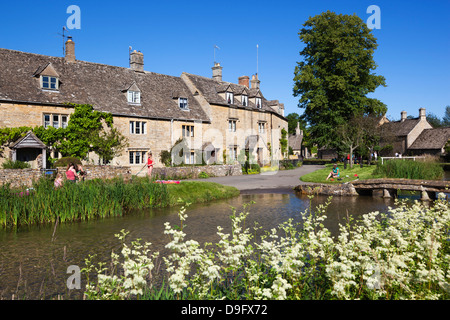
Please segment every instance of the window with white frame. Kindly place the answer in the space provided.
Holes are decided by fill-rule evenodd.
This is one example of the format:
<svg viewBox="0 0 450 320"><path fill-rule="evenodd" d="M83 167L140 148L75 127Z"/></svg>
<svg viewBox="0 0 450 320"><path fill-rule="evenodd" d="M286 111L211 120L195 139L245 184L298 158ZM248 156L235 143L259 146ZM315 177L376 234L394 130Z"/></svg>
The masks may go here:
<svg viewBox="0 0 450 320"><path fill-rule="evenodd" d="M182 125L182 136L185 137L194 137L194 126L188 125Z"/></svg>
<svg viewBox="0 0 450 320"><path fill-rule="evenodd" d="M255 100L256 104L256 107L260 109L262 108L261 99L262 98L256 98L256 102Z"/></svg>
<svg viewBox="0 0 450 320"><path fill-rule="evenodd" d="M265 133L265 124L264 122L260 122L259 121L258 126L259 133Z"/></svg>
<svg viewBox="0 0 450 320"><path fill-rule="evenodd" d="M236 124L237 120L228 120L229 133L230 132L236 132Z"/></svg>
<svg viewBox="0 0 450 320"><path fill-rule="evenodd" d="M127 93L128 104L129 103L131 103L140 104L141 100L141 95L140 91L133 91L129 90Z"/></svg>
<svg viewBox="0 0 450 320"><path fill-rule="evenodd" d="M182 109L187 110L188 108L188 99L186 98L181 98L181 96L178 100L178 102L180 109Z"/></svg>
<svg viewBox="0 0 450 320"><path fill-rule="evenodd" d="M55 90L59 90L59 82L57 77L49 76L41 76L41 87L42 89Z"/></svg>
<svg viewBox="0 0 450 320"><path fill-rule="evenodd" d="M147 132L147 122L143 121L130 121L130 134L146 134Z"/></svg>
<svg viewBox="0 0 450 320"><path fill-rule="evenodd" d="M57 128L66 128L68 124L68 115L56 114L43 114L43 122L44 128L52 127Z"/></svg>
<svg viewBox="0 0 450 320"><path fill-rule="evenodd" d="M184 156L185 156L185 164L194 164L195 162L195 152L193 151L189 151L191 152L186 152Z"/></svg>
<svg viewBox="0 0 450 320"><path fill-rule="evenodd" d="M237 147L235 146L233 146L229 148L229 156L230 160L237 160Z"/></svg>
<svg viewBox="0 0 450 320"><path fill-rule="evenodd" d="M129 164L144 164L146 160L145 156L146 152L147 151L129 151Z"/></svg>
<svg viewBox="0 0 450 320"><path fill-rule="evenodd" d="M246 95L242 95L242 101L241 99L242 104L244 107L248 106L248 96Z"/></svg>
<svg viewBox="0 0 450 320"><path fill-rule="evenodd" d="M234 94L232 92L228 92L227 90L226 95L226 100L228 104L233 104L234 102Z"/></svg>
<svg viewBox="0 0 450 320"><path fill-rule="evenodd" d="M66 115L61 115L61 126L62 128L66 128L68 124L68 116Z"/></svg>

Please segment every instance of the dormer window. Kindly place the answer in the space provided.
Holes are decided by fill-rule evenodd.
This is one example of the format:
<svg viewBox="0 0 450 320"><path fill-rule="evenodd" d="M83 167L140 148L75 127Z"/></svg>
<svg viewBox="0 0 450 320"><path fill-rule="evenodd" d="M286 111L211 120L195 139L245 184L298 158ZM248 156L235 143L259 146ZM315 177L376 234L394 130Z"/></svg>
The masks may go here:
<svg viewBox="0 0 450 320"><path fill-rule="evenodd" d="M141 100L140 91L133 91L129 90L127 95L128 99L128 103L140 104Z"/></svg>
<svg viewBox="0 0 450 320"><path fill-rule="evenodd" d="M248 96L246 95L242 95L242 101L241 101L243 106L245 107L248 106Z"/></svg>
<svg viewBox="0 0 450 320"><path fill-rule="evenodd" d="M186 98L181 98L181 96L178 100L178 102L180 109L187 110L188 110L188 99Z"/></svg>
<svg viewBox="0 0 450 320"><path fill-rule="evenodd" d="M41 76L41 87L42 89L53 90L59 90L59 82L57 77L51 76L43 76L45 75Z"/></svg>
<svg viewBox="0 0 450 320"><path fill-rule="evenodd" d="M262 107L261 100L262 99L257 97L255 100L256 107L259 109L263 108Z"/></svg>
<svg viewBox="0 0 450 320"><path fill-rule="evenodd" d="M226 94L226 100L228 104L234 104L234 96L232 92L227 91Z"/></svg>

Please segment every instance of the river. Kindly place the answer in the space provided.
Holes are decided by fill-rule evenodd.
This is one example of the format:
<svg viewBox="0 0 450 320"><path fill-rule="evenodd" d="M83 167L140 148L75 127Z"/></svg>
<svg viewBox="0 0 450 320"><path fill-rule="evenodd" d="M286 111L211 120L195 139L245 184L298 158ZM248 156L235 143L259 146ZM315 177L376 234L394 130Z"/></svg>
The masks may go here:
<svg viewBox="0 0 450 320"><path fill-rule="evenodd" d="M164 233L164 224L167 220L173 225L179 225L178 208L166 208L130 212L122 217L86 222L63 224L56 227L52 225L27 227L16 230L0 231L0 299L9 299L13 297L21 299L54 299L61 295L65 299L80 299L83 290L67 290L66 281L69 276L67 269L71 264L83 268L85 259L91 254L97 254L97 261L109 261L111 250L118 251L119 242L114 235L124 229L130 232L128 239L133 240L140 238L144 241L151 241L153 250L164 253L164 246L168 241ZM245 203L256 202L249 207L249 214L246 225L252 227L255 221L265 230L269 230L290 218L300 222L300 212L324 202L327 197L317 196L311 200L307 197L290 191L275 193L242 194L236 198L204 204L191 205L187 211L188 217L185 230L189 238L202 242L214 242L218 241L217 226L223 226L226 232L230 231L230 218L233 206L239 212ZM338 223L345 223L347 216L358 217L365 213L378 210L383 211L394 204L394 200L361 196L359 197L334 197L328 209L328 218L325 225L334 235L338 230Z"/></svg>

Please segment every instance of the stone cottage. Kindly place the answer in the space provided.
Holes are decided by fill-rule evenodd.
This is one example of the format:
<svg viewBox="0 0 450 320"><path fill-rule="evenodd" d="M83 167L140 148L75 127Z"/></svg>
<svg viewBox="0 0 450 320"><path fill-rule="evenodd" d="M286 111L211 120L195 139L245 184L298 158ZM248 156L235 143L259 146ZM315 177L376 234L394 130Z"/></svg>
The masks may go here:
<svg viewBox="0 0 450 320"><path fill-rule="evenodd" d="M409 149L416 140L425 129L433 129L426 119L426 108L419 108L419 117L415 118L408 118L406 110L401 112L401 119L397 121L388 121L385 117L381 127L381 132L382 138L380 144L382 148L385 147L385 152L382 151L382 155L387 156L392 156L398 154L406 155ZM386 146L391 146L391 148L386 149Z"/></svg>
<svg viewBox="0 0 450 320"><path fill-rule="evenodd" d="M139 171L145 162L148 152L152 152L156 167L162 166L158 155L164 150L171 150L180 139L184 140L181 150L173 153L173 162L191 164L202 159L207 163L233 163L243 151L251 152L260 163L265 164L281 158L279 139L281 128L287 129L287 122L284 116L284 106L276 100L266 100L260 89L260 81L257 75L240 77L237 84L222 80L222 65L214 64L211 78L185 73L178 77L155 73L144 70L144 54L137 51L130 52L129 68L120 67L77 60L75 56L75 43L70 37L66 43L65 57L55 57L4 49L0 49L0 127L39 126L66 127L74 108L66 103L93 105L94 110L112 113L115 127L129 139L129 147L119 156L112 160L112 164L130 166L133 172ZM47 150L52 158L62 157L57 150ZM89 161L96 163L102 162L93 154L89 154ZM255 136L255 143L249 144L249 138Z"/></svg>
<svg viewBox="0 0 450 320"><path fill-rule="evenodd" d="M442 155L446 153L445 148L450 139L450 127L446 127L442 128L425 129L421 133L408 149L408 154L413 155L421 155L425 154L434 155Z"/></svg>

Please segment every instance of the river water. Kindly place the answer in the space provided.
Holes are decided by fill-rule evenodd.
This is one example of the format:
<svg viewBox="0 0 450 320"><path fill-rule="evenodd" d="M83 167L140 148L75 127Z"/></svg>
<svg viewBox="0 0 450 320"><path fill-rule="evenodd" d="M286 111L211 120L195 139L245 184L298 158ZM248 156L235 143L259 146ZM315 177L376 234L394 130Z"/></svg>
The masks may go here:
<svg viewBox="0 0 450 320"><path fill-rule="evenodd" d="M108 261L112 250L118 251L120 246L119 241L114 235L124 229L130 232L128 240L140 239L152 242L152 250L164 253L164 245L169 241L164 234L164 224L167 220L172 225L179 225L178 208L166 208L130 212L122 217L86 222L52 225L25 227L14 230L0 230L0 299L27 299L53 299L61 296L65 299L81 299L83 290L67 290L66 282L71 274L67 273L68 267L74 265L83 268L85 260L90 255L98 255L94 261ZM265 230L269 230L290 218L300 222L300 213L310 207L314 207L326 201L326 196L317 196L311 200L306 196L285 190L273 193L242 194L235 198L204 204L191 205L187 211L188 217L185 230L188 239L193 239L201 242L218 242L217 226L223 227L226 233L230 231L230 217L233 206L239 213L245 203L256 202L250 206L246 226L253 226L255 222ZM326 227L335 235L338 231L338 225L346 222L347 216L357 218L366 213L373 211L386 211L389 206L394 206L394 200L361 196L359 197L337 197L333 198L327 212ZM450 180L450 175L447 171L444 180ZM86 285L82 277L82 289Z"/></svg>
<svg viewBox="0 0 450 320"><path fill-rule="evenodd" d="M69 266L73 265L83 268L85 260L89 255L96 254L94 261L109 261L112 249L118 253L119 241L114 235L124 229L130 232L128 239L133 240L138 238L152 243L152 251L164 252L164 245L169 241L163 233L165 221L169 222L173 225L179 225L178 208L165 208L130 212L123 217L103 219L95 221L65 224L29 227L16 230L0 231L0 299L18 299L53 299L61 296L65 299L81 299L83 289L67 290L66 281L70 275L67 271ZM290 218L300 222L300 212L324 202L327 197L317 196L311 200L307 197L289 191L284 193L258 194L244 194L232 199L222 200L207 204L192 205L187 209L188 218L185 222L187 238L196 240L201 243L206 241L215 243L218 239L216 226L222 226L226 232L230 232L230 217L233 206L239 213L245 203L256 202L248 208L250 213L246 222L246 226L253 226L255 222L265 230L269 230ZM347 215L357 218L365 213L377 210L386 211L387 207L394 205L393 200L360 196L362 197L335 197L328 208L328 218L325 226L336 235L339 223L345 223ZM82 277L82 288L86 285Z"/></svg>
<svg viewBox="0 0 450 320"><path fill-rule="evenodd" d="M128 212L125 216L86 222L26 227L15 230L0 230L0 299L55 299L59 297L66 299L81 299L83 289L67 290L66 281L70 275L67 271L69 266L73 265L83 268L85 260L90 255L96 255L95 261L110 261L111 250L118 252L120 247L119 240L114 236L123 229L130 232L128 236L129 240L141 239L152 243L152 250L165 254L164 246L169 240L164 234L164 223L169 222L173 225L179 225L178 208L164 208ZM217 226L223 227L225 232L231 232L230 217L233 207L238 212L242 211L244 205L255 202L248 207L249 215L245 225L250 227L257 223L264 230L268 230L291 218L296 222L300 222L300 213L325 202L328 198L324 196L316 196L312 199L289 190L275 192L270 193L242 194L236 198L217 201L211 203L191 205L187 210L188 218L184 223L187 239L193 239L202 242L218 242ZM338 232L339 224L344 224L349 216L357 219L366 213L374 211L386 211L389 206L394 206L394 200L365 196L357 197L334 197L328 207L325 225L335 236ZM450 180L450 175L447 171L444 180ZM84 288L85 282L83 277L81 287ZM259 231L258 236L264 231Z"/></svg>

